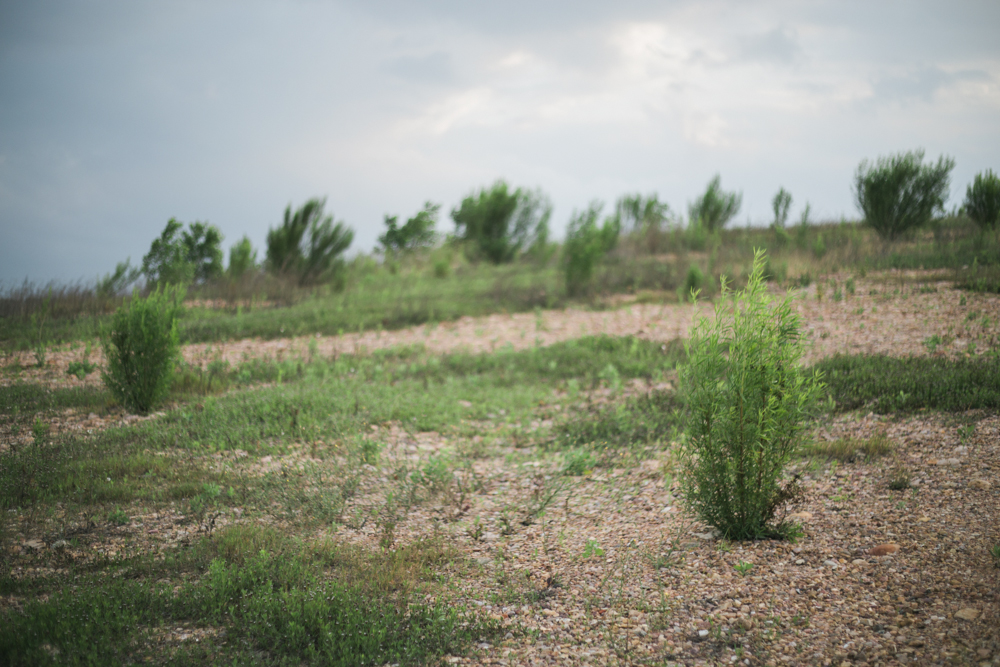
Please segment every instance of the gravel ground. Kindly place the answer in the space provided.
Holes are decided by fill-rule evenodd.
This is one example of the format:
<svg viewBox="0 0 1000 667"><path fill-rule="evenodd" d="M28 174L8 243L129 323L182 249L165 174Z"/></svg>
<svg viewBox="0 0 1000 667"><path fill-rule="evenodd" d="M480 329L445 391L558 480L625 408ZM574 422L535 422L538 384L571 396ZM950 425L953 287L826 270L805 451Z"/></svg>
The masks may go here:
<svg viewBox="0 0 1000 667"><path fill-rule="evenodd" d="M798 542L726 543L682 513L673 491L666 454L632 468L600 469L583 477L560 477L557 461L492 437L490 423L472 440L382 426L371 435L385 443L384 458L416 460L439 451L475 452L473 470L482 490L459 499L449 493L416 508L396 526L396 543L443 533L475 566L455 583L464 602L506 621L513 632L495 645L481 644L469 656L444 658L446 664L508 665L605 664L725 665L1000 665L1000 570L995 569L988 549L1000 541L1000 418L993 414L926 415L897 418L849 413L816 427L815 440L886 435L897 449L890 458L841 464L803 459L794 464L807 491L801 504L788 509L805 530ZM895 273L857 281L855 293L835 302L829 281L808 288L798 306L809 333L809 359L836 353L960 354L997 346L1000 297L957 293L944 283L914 282L914 275ZM328 355L420 342L433 351L494 349L507 343L517 348L595 333L631 334L663 341L685 335L693 307L633 304L611 312L572 310L486 317L400 331L316 338L319 354ZM194 529L171 511L141 515L136 511L133 524L103 536L92 548L112 557L139 537L161 550L189 540ZM307 355L308 338L187 346L183 354L193 362L222 356L234 362L246 355ZM60 385L78 383L63 372L78 352L53 352L48 369L22 371L22 379ZM375 473L355 503L374 506L390 481ZM375 546L380 538L374 526L338 532L338 538ZM67 413L67 427L104 428L107 420ZM16 551L49 549L44 535L24 536ZM254 463L273 467L300 465L305 453ZM903 469L914 483L910 489L891 491L888 481ZM525 522L539 498L559 489L544 513ZM206 463L223 466L246 465L233 453ZM848 276L837 276L842 290Z"/></svg>

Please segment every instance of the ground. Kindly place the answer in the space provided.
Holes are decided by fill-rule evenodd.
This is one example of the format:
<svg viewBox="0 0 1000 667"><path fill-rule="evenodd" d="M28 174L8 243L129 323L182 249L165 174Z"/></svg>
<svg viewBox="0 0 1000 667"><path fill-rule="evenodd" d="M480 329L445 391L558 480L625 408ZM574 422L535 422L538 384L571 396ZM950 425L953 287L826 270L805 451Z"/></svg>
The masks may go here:
<svg viewBox="0 0 1000 667"><path fill-rule="evenodd" d="M828 416L814 425L808 439L817 444L887 440L893 450L885 457L796 458L791 467L806 490L801 502L787 511L804 533L795 541L728 542L690 518L679 501L669 445L627 465L582 468L567 476L567 458L551 454L533 437L514 438L498 412L464 420L461 430L421 431L393 422L371 424L365 436L382 447L377 464L364 467L359 488L346 512L385 506L399 465L428 468L435 460L462 461L439 487L428 481L425 500L392 517L342 522L310 534L374 549L396 549L425 540L444 541L462 565L442 571L440 593L499 619L511 632L443 661L452 664L706 664L789 665L1000 664L1000 574L989 554L1000 538L1000 417L991 413L880 415L863 412ZM807 362L838 353L932 354L963 355L997 346L1000 297L959 293L932 275L896 273L852 279L845 274L808 287L797 304L807 337ZM237 341L185 347L184 356L192 364L222 358L234 363L251 356L330 356L419 343L434 353L528 348L599 332L667 342L685 336L694 313L692 305L630 304L611 311L567 310L493 316L396 331L272 341ZM195 520L178 503L126 507L124 523L80 524L74 541L57 540L58 509L46 520L25 521L12 539L15 576L31 576L90 561L185 547L200 536L249 520L293 531L294 525L235 507ZM252 457L239 450L199 455L183 451L162 453L184 464L244 477L278 472L304 475L343 463L336 442L304 440L288 453ZM638 381L579 392L556 391L537 408L536 432L577 417L583 408L670 387L671 377L659 386ZM16 381L65 386L100 382L95 373L80 381L64 372L81 350L51 352L47 368L21 370ZM100 415L69 410L53 418L55 430L109 428L136 419L115 411ZM212 628L183 627L163 631L165 645L207 640ZM891 482L902 473L910 478L908 488L891 490ZM31 436L5 433L6 447ZM12 595L3 606L24 603Z"/></svg>

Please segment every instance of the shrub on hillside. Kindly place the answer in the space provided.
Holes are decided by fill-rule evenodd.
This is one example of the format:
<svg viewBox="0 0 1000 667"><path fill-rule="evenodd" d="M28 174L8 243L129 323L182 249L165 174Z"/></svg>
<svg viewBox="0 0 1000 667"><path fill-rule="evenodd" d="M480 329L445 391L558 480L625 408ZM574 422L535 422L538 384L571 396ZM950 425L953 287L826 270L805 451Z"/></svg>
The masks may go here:
<svg viewBox="0 0 1000 667"><path fill-rule="evenodd" d="M950 172L954 165L954 160L941 156L936 164L923 164L923 149L879 158L873 165L864 159L856 171L854 187L856 203L864 215L865 223L874 229L883 239L891 241L912 230L927 224L935 212L942 210L948 195Z"/></svg>
<svg viewBox="0 0 1000 667"><path fill-rule="evenodd" d="M437 236L434 230L441 205L430 202L426 202L423 209L414 216L408 219L401 228L398 224L398 216L385 216L386 232L377 239L387 254L400 252L433 245Z"/></svg>
<svg viewBox="0 0 1000 667"><path fill-rule="evenodd" d="M681 450L683 495L687 504L702 521L717 528L726 539L755 539L786 534L789 526L773 524L778 508L796 495L794 486L782 483L783 470L798 443L798 437L822 386L819 376L803 371L799 365L802 349L799 318L787 294L775 303L764 282L765 254L758 250L746 288L732 296L724 284L713 319L701 318L694 328L688 345L688 359L680 373L680 388L688 419L686 438Z"/></svg>
<svg viewBox="0 0 1000 667"><path fill-rule="evenodd" d="M158 239L153 240L149 251L142 260L142 272L152 284L186 284L193 281L203 282L221 275L223 254L220 246L223 238L218 228L207 223L198 222L190 223L187 230L182 229L184 224L171 217Z"/></svg>
<svg viewBox="0 0 1000 667"><path fill-rule="evenodd" d="M596 224L603 206L598 202L593 202L584 212L575 212L570 221L563 249L563 265L566 277L567 291L571 294L579 294L587 291L590 287L595 267L602 257L613 248L617 242L620 229L619 219L615 216L607 218L600 227Z"/></svg>
<svg viewBox="0 0 1000 667"><path fill-rule="evenodd" d="M698 224L710 234L721 230L738 212L741 206L742 193L726 192L721 189L720 175L716 175L709 183L704 194L697 199L690 205L689 210L692 225Z"/></svg>
<svg viewBox="0 0 1000 667"><path fill-rule="evenodd" d="M334 223L332 215L324 215L325 199L314 198L308 201L292 214L291 204L286 208L282 225L268 230L266 264L273 273L296 276L301 284L308 284L335 277L343 271L341 256L353 240L354 232L342 222Z"/></svg>
<svg viewBox="0 0 1000 667"><path fill-rule="evenodd" d="M548 198L540 191L533 191L519 188L511 192L506 182L499 180L489 189L482 189L478 193L466 197L458 208L452 210L451 215L456 227L456 237L470 242L472 254L495 264L509 262L516 258L522 250L535 245L539 235L547 236L548 224L552 208Z"/></svg>
<svg viewBox="0 0 1000 667"><path fill-rule="evenodd" d="M182 287L166 287L155 291L143 299L136 294L114 313L109 327L102 334L102 344L107 363L106 369L102 374L103 382L115 398L131 411L145 414L168 393L179 352L179 345L176 319L180 311L185 291Z"/></svg>
<svg viewBox="0 0 1000 667"><path fill-rule="evenodd" d="M968 186L964 206L966 214L984 231L995 229L1000 223L1000 179L991 169L976 175L973 183Z"/></svg>

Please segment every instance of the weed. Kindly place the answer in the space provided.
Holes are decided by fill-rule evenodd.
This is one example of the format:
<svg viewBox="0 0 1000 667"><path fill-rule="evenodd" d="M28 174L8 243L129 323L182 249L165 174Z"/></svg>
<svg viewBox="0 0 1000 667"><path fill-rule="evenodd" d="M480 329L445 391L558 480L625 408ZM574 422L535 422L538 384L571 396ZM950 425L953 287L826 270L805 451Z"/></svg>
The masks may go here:
<svg viewBox="0 0 1000 667"><path fill-rule="evenodd" d="M108 522L116 526L121 526L126 525L130 522L130 518L124 510L116 506L115 508L108 513L107 518Z"/></svg>
<svg viewBox="0 0 1000 667"><path fill-rule="evenodd" d="M891 474L888 484L888 488L892 490L905 490L911 487L911 479L909 471L902 467L897 467Z"/></svg>
<svg viewBox="0 0 1000 667"><path fill-rule="evenodd" d="M1000 569L1000 542L993 544L989 551L995 568Z"/></svg>
<svg viewBox="0 0 1000 667"><path fill-rule="evenodd" d="M753 568L755 564L748 562L744 561L740 561L733 567L736 571L741 577L745 577Z"/></svg>
<svg viewBox="0 0 1000 667"><path fill-rule="evenodd" d="M596 540L588 538L584 546L582 554L582 558L587 559L594 557L600 557L604 555L604 551Z"/></svg>
<svg viewBox="0 0 1000 667"><path fill-rule="evenodd" d="M563 454L564 464L562 474L573 476L581 476L589 474L597 464L597 460L591 452L583 449L572 449Z"/></svg>
<svg viewBox="0 0 1000 667"><path fill-rule="evenodd" d="M923 340L923 344L927 349L929 353L934 354L942 343L942 339L940 335L935 334Z"/></svg>

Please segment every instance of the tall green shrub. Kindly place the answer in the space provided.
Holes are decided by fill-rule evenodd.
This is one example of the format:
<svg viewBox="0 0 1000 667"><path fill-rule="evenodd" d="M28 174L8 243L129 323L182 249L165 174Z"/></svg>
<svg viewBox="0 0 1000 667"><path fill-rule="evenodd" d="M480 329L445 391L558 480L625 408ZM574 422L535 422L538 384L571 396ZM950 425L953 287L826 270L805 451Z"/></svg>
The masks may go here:
<svg viewBox="0 0 1000 667"><path fill-rule="evenodd" d="M937 164L923 164L924 150L918 150L879 158L873 165L866 160L861 162L855 175L854 190L856 204L863 214L865 223L871 227L885 240L891 241L912 230L927 224L935 212L942 210L948 195L950 172L955 163L951 158L940 157Z"/></svg>
<svg viewBox="0 0 1000 667"><path fill-rule="evenodd" d="M717 528L728 539L755 539L786 534L788 526L774 523L777 509L794 495L794 486L782 482L782 475L822 385L820 376L807 374L799 365L802 349L799 317L788 294L777 299L769 294L764 280L765 254L757 250L747 288L732 295L725 285L712 319L702 317L693 330L687 347L688 360L680 372L681 391L689 419L681 452L683 495L689 507L703 522Z"/></svg>
<svg viewBox="0 0 1000 667"><path fill-rule="evenodd" d="M334 222L333 215L324 215L325 199L314 198L308 201L293 213L290 205L285 209L282 226L269 229L267 236L266 262L268 269L275 273L296 276L302 285L336 278L343 272L343 261L341 257L353 241L354 231L342 221Z"/></svg>
<svg viewBox="0 0 1000 667"><path fill-rule="evenodd" d="M547 236L548 224L552 208L548 198L539 190L533 191L521 188L511 191L505 181L499 180L489 189L484 189L465 198L458 208L451 210L451 216L456 226L456 237L471 242L471 250L476 257L481 257L494 264L509 262L515 259L522 250L536 244L538 236Z"/></svg>
<svg viewBox="0 0 1000 667"><path fill-rule="evenodd" d="M596 265L604 255L615 247L620 231L620 222L617 216L608 217L599 228L597 223L602 207L601 202L593 202L584 212L575 212L570 221L567 232L567 236L563 249L563 266L566 278L567 290L570 294L581 294L589 289Z"/></svg>
<svg viewBox="0 0 1000 667"><path fill-rule="evenodd" d="M1000 179L991 169L976 175L973 183L968 186L964 205L965 213L985 231L995 229L1000 223Z"/></svg>
<svg viewBox="0 0 1000 667"><path fill-rule="evenodd" d="M158 289L145 298L139 297L137 293L114 313L109 327L102 332L102 345L107 362L106 370L102 374L103 382L115 398L131 411L143 414L148 413L169 391L175 365L179 355L179 344L176 320L180 312L185 292L183 287L175 286Z"/></svg>
<svg viewBox="0 0 1000 667"><path fill-rule="evenodd" d="M720 176L716 175L709 183L704 194L697 199L689 207L689 213L692 223L696 221L710 233L720 231L738 212L741 206L742 193L728 192L722 190Z"/></svg>

